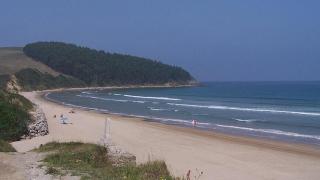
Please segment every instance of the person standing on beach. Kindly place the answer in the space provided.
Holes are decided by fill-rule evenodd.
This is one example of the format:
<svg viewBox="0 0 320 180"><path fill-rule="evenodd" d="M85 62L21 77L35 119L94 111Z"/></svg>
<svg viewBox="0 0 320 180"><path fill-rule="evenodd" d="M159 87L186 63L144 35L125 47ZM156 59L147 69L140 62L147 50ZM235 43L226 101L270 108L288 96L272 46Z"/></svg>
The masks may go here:
<svg viewBox="0 0 320 180"><path fill-rule="evenodd" d="M187 175L186 176L187 180L190 180L191 170L188 170Z"/></svg>
<svg viewBox="0 0 320 180"><path fill-rule="evenodd" d="M195 126L196 126L197 122L196 120L192 120L192 125Z"/></svg>

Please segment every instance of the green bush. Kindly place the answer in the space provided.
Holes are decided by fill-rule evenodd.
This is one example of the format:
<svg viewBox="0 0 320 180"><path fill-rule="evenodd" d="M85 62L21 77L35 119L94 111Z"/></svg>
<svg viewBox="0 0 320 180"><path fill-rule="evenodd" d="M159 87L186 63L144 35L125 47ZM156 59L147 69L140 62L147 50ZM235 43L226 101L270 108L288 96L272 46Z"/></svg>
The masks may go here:
<svg viewBox="0 0 320 180"><path fill-rule="evenodd" d="M5 141L0 139L0 152L15 152L16 151L11 145L10 143L9 145L9 143Z"/></svg>
<svg viewBox="0 0 320 180"><path fill-rule="evenodd" d="M10 141L19 140L21 136L27 133L27 125L30 119L29 113L28 112L32 107L32 103L23 97L17 94L8 93L0 90L0 139L6 140Z"/></svg>
<svg viewBox="0 0 320 180"><path fill-rule="evenodd" d="M19 140L19 139L23 134L27 133L27 123L29 119L29 114L25 111L19 108L18 106L6 103L7 102L0 102L0 138L7 140Z"/></svg>
<svg viewBox="0 0 320 180"><path fill-rule="evenodd" d="M4 100L9 103L12 104L19 106L20 108L26 111L30 111L33 107L33 104L27 99L25 97L15 93L11 93L5 92L0 90L0 100L2 96L3 97L4 97ZM2 95L1 94L2 92Z"/></svg>

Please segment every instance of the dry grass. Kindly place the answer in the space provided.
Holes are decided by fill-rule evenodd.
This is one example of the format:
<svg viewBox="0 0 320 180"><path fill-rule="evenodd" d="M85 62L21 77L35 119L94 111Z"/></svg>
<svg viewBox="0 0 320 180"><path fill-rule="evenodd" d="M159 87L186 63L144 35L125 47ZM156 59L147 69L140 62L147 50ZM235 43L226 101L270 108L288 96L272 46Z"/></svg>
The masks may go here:
<svg viewBox="0 0 320 180"><path fill-rule="evenodd" d="M35 151L42 152L53 152L46 156L47 157L43 160L48 168L47 173L58 175L62 175L66 172L70 173L74 175L81 176L81 179L98 179L119 180L123 179L128 180L178 180L181 178L176 178L171 175L167 168L165 162L161 161L151 161L147 163L143 164L137 165L130 164L119 167L113 166L108 154L107 149L101 146L93 144L86 144L78 142L60 143L52 142L42 146Z"/></svg>
<svg viewBox="0 0 320 180"><path fill-rule="evenodd" d="M60 74L49 67L28 57L23 53L22 48L14 47L10 48L0 48L0 75L3 74L13 74L17 72L22 69L29 68L35 68L44 73L45 72L55 76L56 76Z"/></svg>

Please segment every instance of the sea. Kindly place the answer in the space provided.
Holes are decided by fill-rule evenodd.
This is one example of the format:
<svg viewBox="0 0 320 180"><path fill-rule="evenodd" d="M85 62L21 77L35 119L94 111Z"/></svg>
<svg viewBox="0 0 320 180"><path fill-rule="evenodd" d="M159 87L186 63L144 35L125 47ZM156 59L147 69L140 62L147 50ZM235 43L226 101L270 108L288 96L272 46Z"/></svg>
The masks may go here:
<svg viewBox="0 0 320 180"><path fill-rule="evenodd" d="M146 121L154 121L166 124L196 128L207 131L212 131L240 136L245 136L262 138L297 143L309 144L320 146L320 82L204 82L200 86L192 87L166 88L142 88L97 90L97 89L73 91L67 91L53 92L46 94L46 98L72 107L76 107L108 113L145 118ZM196 120L197 124L193 127L192 120Z"/></svg>

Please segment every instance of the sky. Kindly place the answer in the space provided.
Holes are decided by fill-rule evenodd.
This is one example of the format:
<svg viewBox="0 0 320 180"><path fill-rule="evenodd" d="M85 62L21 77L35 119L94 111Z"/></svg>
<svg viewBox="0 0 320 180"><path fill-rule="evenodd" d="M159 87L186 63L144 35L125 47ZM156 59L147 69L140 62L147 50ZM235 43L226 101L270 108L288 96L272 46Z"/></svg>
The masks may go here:
<svg viewBox="0 0 320 180"><path fill-rule="evenodd" d="M185 68L197 79L201 81L307 81L320 80L320 0L314 0L175 0L56 0L52 1L34 0L1 0L0 11L0 47L17 46L23 46L28 43L38 41L61 41L106 51L134 55L149 58Z"/></svg>

